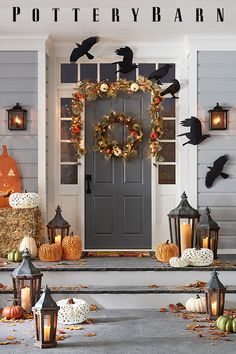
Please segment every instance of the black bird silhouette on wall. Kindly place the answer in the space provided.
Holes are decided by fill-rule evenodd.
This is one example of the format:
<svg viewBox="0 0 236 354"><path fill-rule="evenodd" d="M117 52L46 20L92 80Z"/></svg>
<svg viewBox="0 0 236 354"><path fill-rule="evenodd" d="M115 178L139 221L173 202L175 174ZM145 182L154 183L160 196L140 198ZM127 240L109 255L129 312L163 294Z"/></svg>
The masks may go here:
<svg viewBox="0 0 236 354"><path fill-rule="evenodd" d="M173 79L173 84L172 84L159 94L162 96L163 96L169 93L171 94L173 98L178 99L180 98L178 97L176 97L175 94L176 93L180 90L180 84L178 80L176 78L174 81Z"/></svg>
<svg viewBox="0 0 236 354"><path fill-rule="evenodd" d="M226 173L222 172L223 168L225 164L229 159L229 155L227 154L221 156L213 162L213 167L207 166L208 170L209 169L211 170L207 172L205 180L205 185L207 188L211 188L215 180L218 176L220 176L224 179L226 179L230 176Z"/></svg>
<svg viewBox="0 0 236 354"><path fill-rule="evenodd" d="M77 47L78 48L74 48L70 56L70 62L75 63L78 59L84 55L86 55L89 60L90 58L90 60L94 58L94 56L89 53L89 51L92 47L94 45L98 42L99 42L100 38L96 36L92 37L90 37L84 40L83 40L81 44L76 43Z"/></svg>
<svg viewBox="0 0 236 354"><path fill-rule="evenodd" d="M190 117L192 118L188 118L182 121L181 122L180 124L185 127L190 127L190 132L186 133L179 134L178 136L185 136L190 140L183 144L183 146L187 144L197 145L209 137L211 136L208 134L204 134L203 136L202 132L201 123L199 119L193 116Z"/></svg>
<svg viewBox="0 0 236 354"><path fill-rule="evenodd" d="M115 52L117 55L122 56L123 56L123 61L120 61L112 63L113 64L119 64L119 70L115 71L117 72L126 73L130 72L138 67L137 65L133 63L133 51L127 46L125 46L125 47L117 49Z"/></svg>
<svg viewBox="0 0 236 354"><path fill-rule="evenodd" d="M148 77L149 80L155 81L159 84L161 84L160 79L161 79L167 74L169 70L173 65L169 64L165 64L165 65L158 69L152 72Z"/></svg>

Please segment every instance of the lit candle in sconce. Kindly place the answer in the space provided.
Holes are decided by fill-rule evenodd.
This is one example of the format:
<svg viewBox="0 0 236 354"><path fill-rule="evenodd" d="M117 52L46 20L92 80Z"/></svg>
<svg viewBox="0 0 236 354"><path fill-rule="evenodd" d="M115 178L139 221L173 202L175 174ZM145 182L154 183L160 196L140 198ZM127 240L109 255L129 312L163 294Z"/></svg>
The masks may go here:
<svg viewBox="0 0 236 354"><path fill-rule="evenodd" d="M44 328L44 341L49 341L50 339L50 326L49 325L45 325Z"/></svg>
<svg viewBox="0 0 236 354"><path fill-rule="evenodd" d="M21 305L22 307L25 311L29 311L31 307L30 294L30 288L28 287L26 287L21 289Z"/></svg>
<svg viewBox="0 0 236 354"><path fill-rule="evenodd" d="M220 119L219 114L215 119L215 123L217 127L219 127L220 121Z"/></svg>
<svg viewBox="0 0 236 354"><path fill-rule="evenodd" d="M56 237L55 235L55 244L62 246L61 245L61 235L57 235Z"/></svg>
<svg viewBox="0 0 236 354"><path fill-rule="evenodd" d="M17 128L20 127L21 121L17 115L15 118L15 124Z"/></svg>

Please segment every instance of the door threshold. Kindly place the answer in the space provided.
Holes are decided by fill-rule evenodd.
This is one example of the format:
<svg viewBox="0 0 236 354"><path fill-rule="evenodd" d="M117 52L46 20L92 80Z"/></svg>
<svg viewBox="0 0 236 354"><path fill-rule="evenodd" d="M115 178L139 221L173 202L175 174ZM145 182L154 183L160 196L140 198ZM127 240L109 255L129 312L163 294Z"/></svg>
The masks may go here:
<svg viewBox="0 0 236 354"><path fill-rule="evenodd" d="M106 251L102 251L98 250L100 251L87 251L83 252L83 255L86 257L141 257L150 257L152 256L151 252L147 251Z"/></svg>

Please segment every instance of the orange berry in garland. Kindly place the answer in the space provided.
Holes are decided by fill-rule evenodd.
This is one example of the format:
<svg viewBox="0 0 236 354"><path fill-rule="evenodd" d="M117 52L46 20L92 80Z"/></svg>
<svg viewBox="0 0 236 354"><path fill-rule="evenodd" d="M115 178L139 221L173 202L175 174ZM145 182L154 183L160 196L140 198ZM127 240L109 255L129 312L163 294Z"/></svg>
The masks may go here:
<svg viewBox="0 0 236 354"><path fill-rule="evenodd" d="M158 138L158 134L155 132L151 132L150 134L150 138L153 142L154 141Z"/></svg>

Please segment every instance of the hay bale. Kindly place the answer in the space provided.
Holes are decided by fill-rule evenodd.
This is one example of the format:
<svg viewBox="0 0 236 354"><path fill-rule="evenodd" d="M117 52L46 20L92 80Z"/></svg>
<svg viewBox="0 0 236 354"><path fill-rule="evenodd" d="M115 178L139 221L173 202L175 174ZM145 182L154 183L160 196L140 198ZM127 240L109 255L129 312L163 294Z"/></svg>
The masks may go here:
<svg viewBox="0 0 236 354"><path fill-rule="evenodd" d="M6 257L7 253L13 249L17 249L18 248L23 237L28 236L33 237L35 240L38 247L44 240L44 227L43 223L40 209L38 208L24 209L0 208L0 257Z"/></svg>

